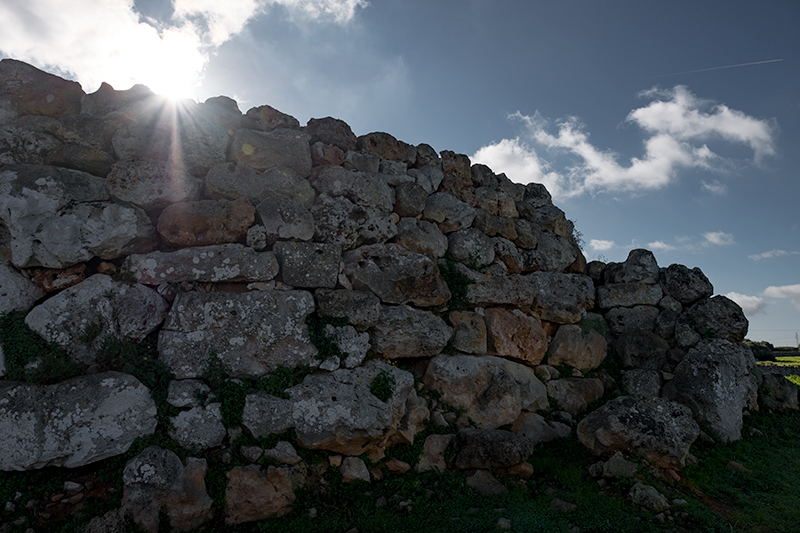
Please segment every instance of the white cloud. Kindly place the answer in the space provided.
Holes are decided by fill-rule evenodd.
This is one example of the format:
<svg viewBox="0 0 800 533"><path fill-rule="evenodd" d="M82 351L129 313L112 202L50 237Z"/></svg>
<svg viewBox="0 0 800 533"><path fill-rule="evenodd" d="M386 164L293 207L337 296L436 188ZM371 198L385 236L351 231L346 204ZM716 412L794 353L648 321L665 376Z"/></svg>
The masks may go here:
<svg viewBox="0 0 800 533"><path fill-rule="evenodd" d="M707 232L703 234L706 242L703 244L708 245L712 245L725 246L735 244L734 237L732 234L727 233L720 231L714 232Z"/></svg>
<svg viewBox="0 0 800 533"><path fill-rule="evenodd" d="M701 184L704 190L716 195L723 195L727 193L728 189L727 185L722 183L718 180L714 180L710 182L703 180Z"/></svg>
<svg viewBox="0 0 800 533"><path fill-rule="evenodd" d="M222 3L214 0L175 0L174 18L167 22L141 18L134 10L133 0L70 0L28 0L24 2L0 2L0 51L8 56L61 72L79 81L87 92L94 91L104 80L118 89L125 89L135 83L144 83L156 92L179 92L189 97L200 80L210 55L218 46L238 33L255 17L272 4L285 5L290 12L342 24L349 22L359 8L368 5L364 0L233 0Z"/></svg>
<svg viewBox="0 0 800 533"><path fill-rule="evenodd" d="M589 243L590 247L595 251L607 251L615 247L616 245L615 241L595 239L591 239Z"/></svg>
<svg viewBox="0 0 800 533"><path fill-rule="evenodd" d="M775 298L789 299L795 307L800 311L800 284L795 285L775 286L767 287L763 292L764 296Z"/></svg>
<svg viewBox="0 0 800 533"><path fill-rule="evenodd" d="M577 117L568 117L557 122L554 134L548 123L537 113L531 116L516 112L508 118L521 121L525 128L525 135L513 139L505 139L485 146L473 155L473 160L483 163L521 183L547 179L546 185L554 197L565 197L602 191L632 191L662 188L674 180L679 170L689 168L715 170L727 167L730 163L712 151L704 142L714 140L747 145L753 152L756 160L774 153L774 121L760 120L723 105L715 105L696 97L683 86L677 86L670 90L650 90L639 95L654 98L648 105L631 111L626 118L627 122L637 125L649 135L643 142L644 155L633 158L626 164L619 162L620 156L612 151L599 149L592 144L585 127ZM537 150L543 150L550 154L568 156L573 162L553 171ZM712 182L705 187L715 193L724 192L724 184ZM508 165L512 155L527 161L525 165Z"/></svg>
<svg viewBox="0 0 800 533"><path fill-rule="evenodd" d="M676 246L668 244L664 242L659 240L659 241L650 242L647 246L650 250L657 251L663 251L663 252L675 250Z"/></svg>
<svg viewBox="0 0 800 533"><path fill-rule="evenodd" d="M746 316L753 316L763 311L767 307L767 302L762 297L756 296L750 296L734 292L730 292L724 295L738 304L742 309Z"/></svg>
<svg viewBox="0 0 800 533"><path fill-rule="evenodd" d="M773 250L765 252L759 254L749 255L748 257L753 260L758 261L764 259L771 259L779 257L783 257L796 255L800 255L800 251L788 251L780 249L773 249Z"/></svg>

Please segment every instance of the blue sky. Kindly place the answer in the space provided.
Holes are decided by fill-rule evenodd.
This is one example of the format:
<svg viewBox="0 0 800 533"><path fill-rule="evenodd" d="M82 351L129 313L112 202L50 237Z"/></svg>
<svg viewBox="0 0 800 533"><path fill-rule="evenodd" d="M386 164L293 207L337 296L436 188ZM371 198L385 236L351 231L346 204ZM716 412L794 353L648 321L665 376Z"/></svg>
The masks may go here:
<svg viewBox="0 0 800 533"><path fill-rule="evenodd" d="M404 0L400 2L353 0L83 0L11 0L0 3L0 57L15 57L81 82L88 93L105 80L122 90L139 81L162 93L176 92L199 101L221 94L236 97L242 110L267 103L306 122L311 117L333 116L347 121L357 135L383 130L406 142L464 153L519 182L543 181L584 236L586 258L621 262L634 247L652 248L661 266L677 263L701 267L719 292L739 301L751 322L750 338L792 346L800 326L800 224L798 217L800 150L800 4L795 0L756 2L736 0L695 2L590 1Z"/></svg>

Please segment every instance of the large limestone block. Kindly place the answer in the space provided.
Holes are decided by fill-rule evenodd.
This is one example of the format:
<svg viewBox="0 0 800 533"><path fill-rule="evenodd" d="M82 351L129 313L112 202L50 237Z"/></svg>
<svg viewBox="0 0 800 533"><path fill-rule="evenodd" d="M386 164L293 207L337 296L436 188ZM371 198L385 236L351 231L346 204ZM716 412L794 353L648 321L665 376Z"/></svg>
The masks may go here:
<svg viewBox="0 0 800 533"><path fill-rule="evenodd" d="M690 269L684 265L672 264L664 270L664 287L666 292L676 300L682 304L687 306L703 298L710 297L713 293L713 286L703 272L697 267Z"/></svg>
<svg viewBox="0 0 800 533"><path fill-rule="evenodd" d="M255 393L247 396L243 417L244 426L255 436L259 438L294 427L299 442L303 447L327 450L348 455L360 455L365 452L379 451L395 443L413 443L414 435L423 428L423 422L428 416L428 410L416 395L413 377L410 373L378 361L372 361L365 365L350 370L340 369L328 374L316 374L307 376L302 383L286 390L290 400L282 399L263 393ZM374 379L383 374L394 380L391 396L384 402L370 391Z"/></svg>
<svg viewBox="0 0 800 533"><path fill-rule="evenodd" d="M331 197L326 194L321 194L317 198L311 212L314 219L315 230L314 241L342 245L343 250L349 250L364 244L372 244L385 242L397 235L397 227L391 210L355 204L345 197Z"/></svg>
<svg viewBox="0 0 800 533"><path fill-rule="evenodd" d="M395 139L392 135L382 132L374 132L358 137L356 146L358 150L371 154L377 155L382 159L405 162L412 165L416 160L416 147Z"/></svg>
<svg viewBox="0 0 800 533"><path fill-rule="evenodd" d="M283 113L268 105L250 108L246 113L243 122L248 127L260 131L268 132L280 128L299 130L300 126L299 121L290 115Z"/></svg>
<svg viewBox="0 0 800 533"><path fill-rule="evenodd" d="M640 331L654 331L658 317L660 313L658 308L653 306L638 305L630 308L624 307L618 307L612 309L606 313L605 318L613 334L617 336L627 332Z"/></svg>
<svg viewBox="0 0 800 533"><path fill-rule="evenodd" d="M690 446L699 435L701 429L692 418L690 409L682 405L659 397L639 398L624 396L611 400L598 409L588 414L578 425L577 434L581 442L596 455L610 455L618 451L635 454L648 460L655 465L666 468L679 469L684 466L689 453Z"/></svg>
<svg viewBox="0 0 800 533"><path fill-rule="evenodd" d="M225 494L225 523L230 525L260 520L274 516L283 516L291 511L291 505L295 500L295 495L293 491L288 472L284 469L270 466L264 471L260 465L236 466L227 473L228 482Z"/></svg>
<svg viewBox="0 0 800 533"><path fill-rule="evenodd" d="M533 444L525 437L506 430L494 429L461 429L452 440L457 453L454 458L454 466L459 469L476 469L507 468L524 462L533 453Z"/></svg>
<svg viewBox="0 0 800 533"><path fill-rule="evenodd" d="M704 299L696 303L687 311L685 319L703 338L715 338L724 339L734 343L743 341L747 333L749 325L748 321L739 305L725 296L718 295L709 299Z"/></svg>
<svg viewBox="0 0 800 533"><path fill-rule="evenodd" d="M173 204L164 209L158 219L157 230L166 244L175 247L204 246L237 242L244 239L248 229L255 221L255 208L248 200L241 198L235 201L217 200L206 200Z"/></svg>
<svg viewBox="0 0 800 533"><path fill-rule="evenodd" d="M758 389L758 399L761 406L776 411L796 410L800 409L800 404L798 401L798 386L781 374L764 373L761 384Z"/></svg>
<svg viewBox="0 0 800 533"><path fill-rule="evenodd" d="M599 399L603 396L604 390L602 382L596 378L562 378L547 381L546 386L548 396L554 401L559 409L574 415L586 409L590 403Z"/></svg>
<svg viewBox="0 0 800 533"><path fill-rule="evenodd" d="M740 440L743 421L742 412L749 404L749 397L755 385L750 374L756 364L753 354L747 346L720 339L710 339L702 341L687 354L676 367L674 373L675 377L662 388L662 396L689 406L697 420L709 426L716 435L724 441Z"/></svg>
<svg viewBox="0 0 800 533"><path fill-rule="evenodd" d="M485 310L485 318L488 342L488 354L509 358L518 362L532 366L538 365L542 360L547 350L547 335L541 324L536 318L527 315L516 309L490 308Z"/></svg>
<svg viewBox="0 0 800 533"><path fill-rule="evenodd" d="M206 370L212 351L218 357L225 371L232 376L249 378L261 376L276 369L280 365L295 367L303 365L318 366L317 349L311 344L305 320L314 310L314 300L310 293L303 291L259 291L246 293L178 293L167 319L159 335L158 344L160 359L172 369L177 379L201 377Z"/></svg>
<svg viewBox="0 0 800 533"><path fill-rule="evenodd" d="M277 167L261 172L246 164L234 164L229 162L217 164L210 169L205 179L206 195L211 199L219 199L234 200L238 198L245 197L255 204L268 198L275 198L292 200L309 208L313 201L316 193L306 179L299 177L295 171L289 168Z"/></svg>
<svg viewBox="0 0 800 533"><path fill-rule="evenodd" d="M230 149L231 157L234 162L247 164L258 170L265 170L276 167L286 167L296 172L298 177L304 178L310 176L312 164L311 154L308 135L296 130L282 128L269 132L263 132L245 129L241 129L236 132Z"/></svg>
<svg viewBox="0 0 800 533"><path fill-rule="evenodd" d="M305 131L311 136L310 143L320 142L335 146L346 152L356 150L357 139L349 125L344 121L330 117L326 117L318 119L313 118L308 121Z"/></svg>
<svg viewBox="0 0 800 533"><path fill-rule="evenodd" d="M310 183L319 194L324 194L330 197L343 197L357 205L377 208L391 212L394 204L392 190L383 179L374 174L348 171L342 167L324 166L310 179Z"/></svg>
<svg viewBox="0 0 800 533"><path fill-rule="evenodd" d="M363 246L344 255L344 272L355 290L372 290L384 303L397 304L411 303L417 306L426 307L441 305L447 302L452 295L436 264L427 256L412 252L400 245L391 243Z"/></svg>
<svg viewBox="0 0 800 533"><path fill-rule="evenodd" d="M9 231L13 265L19 267L42 266L50 268L65 268L97 256L107 260L129 253L138 253L152 250L156 243L154 229L145 212L139 208L109 203L110 195L104 180L83 172L54 167L30 165L6 165L0 172L0 219Z"/></svg>
<svg viewBox="0 0 800 533"><path fill-rule="evenodd" d="M454 329L453 342L453 348L460 352L471 354L483 354L487 353L487 331L486 322L483 316L475 312L463 311L453 311L448 316L448 320Z"/></svg>
<svg viewBox="0 0 800 533"><path fill-rule="evenodd" d="M117 200L134 204L146 210L162 208L174 203L198 200L203 186L202 181L188 173L184 167L171 162L147 160L148 161L121 161L115 164L107 178L111 193Z"/></svg>
<svg viewBox="0 0 800 533"><path fill-rule="evenodd" d="M73 378L54 385L38 386L15 382L0 382L0 470L28 470L51 466L74 468L125 453L136 438L152 434L157 426L156 407L147 388L132 376L116 372L106 372Z"/></svg>
<svg viewBox="0 0 800 533"><path fill-rule="evenodd" d="M656 306L664 295L660 285L656 285L637 282L633 283L610 284L601 286L597 288L597 303L600 308L605 309L610 309L614 307L631 307L639 305Z"/></svg>
<svg viewBox="0 0 800 533"><path fill-rule="evenodd" d="M0 314L7 313L13 311L28 311L38 299L44 296L44 291L35 285L6 262L0 262Z"/></svg>
<svg viewBox="0 0 800 533"><path fill-rule="evenodd" d="M171 283L178 283L186 281L215 282L238 281L269 281L278 274L278 264L273 252L259 252L239 244L225 244L209 246L186 248L170 252L157 251L146 254L133 254L127 257L122 266L122 270L130 273L140 284L157 285L164 282Z"/></svg>
<svg viewBox="0 0 800 533"><path fill-rule="evenodd" d="M471 268L481 268L487 266L493 262L495 257L494 244L490 238L483 232L476 228L468 228L455 231L448 235L448 242L447 257L451 259L462 263Z"/></svg>
<svg viewBox="0 0 800 533"><path fill-rule="evenodd" d="M468 285L466 299L467 303L475 307L508 306L518 308L529 308L534 300L535 288L525 276L514 274L505 276L501 275L492 276L479 274L457 265L460 271L467 274L474 282Z"/></svg>
<svg viewBox="0 0 800 533"><path fill-rule="evenodd" d="M478 207L484 210L490 215L510 219L515 219L519 216L512 196L502 189L494 187L482 186L475 189L475 195Z"/></svg>
<svg viewBox="0 0 800 533"><path fill-rule="evenodd" d="M547 364L552 365L565 365L584 371L595 369L600 365L607 355L607 343L604 337L596 331L592 330L585 332L577 325L561 325L558 330L547 350Z"/></svg>
<svg viewBox="0 0 800 533"><path fill-rule="evenodd" d="M107 338L119 338L139 342L156 329L165 318L168 306L165 300L154 290L139 284L130 285L112 280L108 275L96 274L82 282L59 293L32 309L25 319L26 324L49 342L56 343L64 349L76 360L89 365L93 365Z"/></svg>
<svg viewBox="0 0 800 533"><path fill-rule="evenodd" d="M438 155L435 155L435 163L428 163L420 165L407 171L408 175L414 178L416 184L422 187L428 194L432 194L437 191L444 176L439 164Z"/></svg>
<svg viewBox="0 0 800 533"><path fill-rule="evenodd" d="M57 76L47 73L21 61L7 58L0 61L0 96L5 96L17 104L20 115L40 115L57 118L70 114L79 114L81 107L81 99L84 94L79 83L66 80Z"/></svg>
<svg viewBox="0 0 800 533"><path fill-rule="evenodd" d="M570 238L565 237L554 232L548 229L541 229L536 249L527 251L527 269L532 270L539 270L549 272L561 272L576 261L579 251Z"/></svg>
<svg viewBox="0 0 800 533"><path fill-rule="evenodd" d="M150 446L129 461L125 466L123 473L124 489L120 514L131 518L133 523L149 533L156 533L162 527L170 527L176 531L186 531L196 529L213 517L212 506L213 502L207 493L204 479L207 471L206 459L187 457L185 466L174 452L155 446ZM168 520L170 524L161 524L160 520L162 513Z"/></svg>
<svg viewBox="0 0 800 533"><path fill-rule="evenodd" d="M617 269L613 269L613 275L610 279L606 279L607 283L640 283L653 284L658 283L659 277L659 268L655 258L651 251L643 249L635 249L630 251L627 260Z"/></svg>
<svg viewBox="0 0 800 533"><path fill-rule="evenodd" d="M477 210L473 207L450 194L442 192L432 194L428 198L423 213L423 219L438 224L440 230L446 234L461 229L469 228L477 215Z"/></svg>
<svg viewBox="0 0 800 533"><path fill-rule="evenodd" d="M435 224L427 221L410 218L401 218L397 225L397 234L392 241L413 252L425 255L434 259L444 257L448 247L448 239L438 228Z"/></svg>
<svg viewBox="0 0 800 533"><path fill-rule="evenodd" d="M565 274L557 272L535 272L524 277L532 285L534 293L532 311L542 320L565 324L570 324L578 322L586 311L593 308L595 300L595 289L591 278L580 274Z"/></svg>
<svg viewBox="0 0 800 533"><path fill-rule="evenodd" d="M274 244L273 250L280 264L282 281L289 285L301 288L327 288L332 289L336 287L339 271L339 266L342 258L340 245L334 244L281 241Z"/></svg>
<svg viewBox="0 0 800 533"><path fill-rule="evenodd" d="M315 232L314 219L310 211L305 205L288 198L272 197L262 201L255 207L263 224L267 245L279 240L291 240L308 241L312 240Z"/></svg>
<svg viewBox="0 0 800 533"><path fill-rule="evenodd" d="M395 194L396 198L393 211L402 217L409 217L414 218L420 215L425 207L429 193L421 186L412 181L400 184L395 190ZM413 180L410 176L403 174L404 177Z"/></svg>
<svg viewBox="0 0 800 533"><path fill-rule="evenodd" d="M526 438L534 445L569 436L571 432L571 428L567 425L559 422L549 422L542 416L537 413L527 412L522 412L519 417L512 425L512 431L517 434Z"/></svg>
<svg viewBox="0 0 800 533"><path fill-rule="evenodd" d="M637 368L660 371L668 359L669 344L664 339L649 331L634 331L623 333L614 343L615 348L626 368Z"/></svg>
<svg viewBox="0 0 800 533"><path fill-rule="evenodd" d="M446 346L453 334L453 329L449 326L439 317L428 311L419 310L406 305L382 307L378 322L370 331L370 339L373 351L388 359L426 357L431 357L439 353Z"/></svg>
<svg viewBox="0 0 800 533"><path fill-rule="evenodd" d="M169 436L184 448L190 450L204 450L221 445L228 432L222 422L221 403L213 403L204 407L196 406L186 411L182 411L175 416L170 418Z"/></svg>
<svg viewBox="0 0 800 533"><path fill-rule="evenodd" d="M375 325L379 319L381 310L380 299L371 292L367 291L349 290L344 289L330 290L323 289L316 291L315 295L319 308L318 315L339 318L347 318L350 324L358 330L363 331Z"/></svg>
<svg viewBox="0 0 800 533"><path fill-rule="evenodd" d="M443 401L451 405L465 409L466 413L480 428L487 429L496 428L514 422L523 410L533 411L548 408L545 386L536 377L532 369L506 359L491 356L451 355L439 354L430 361L423 380L426 387L439 392Z"/></svg>

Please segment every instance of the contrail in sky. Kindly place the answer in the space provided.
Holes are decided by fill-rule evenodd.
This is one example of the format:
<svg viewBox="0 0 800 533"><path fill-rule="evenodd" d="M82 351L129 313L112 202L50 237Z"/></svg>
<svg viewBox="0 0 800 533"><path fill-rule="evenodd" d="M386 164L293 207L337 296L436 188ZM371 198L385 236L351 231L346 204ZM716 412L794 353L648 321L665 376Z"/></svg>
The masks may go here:
<svg viewBox="0 0 800 533"><path fill-rule="evenodd" d="M654 76L657 77L672 76L677 75L703 72L741 67L748 66L771 63L779 62L783 61L783 58L779 59L775 59L753 62L738 64L693 70L660 75Z"/></svg>

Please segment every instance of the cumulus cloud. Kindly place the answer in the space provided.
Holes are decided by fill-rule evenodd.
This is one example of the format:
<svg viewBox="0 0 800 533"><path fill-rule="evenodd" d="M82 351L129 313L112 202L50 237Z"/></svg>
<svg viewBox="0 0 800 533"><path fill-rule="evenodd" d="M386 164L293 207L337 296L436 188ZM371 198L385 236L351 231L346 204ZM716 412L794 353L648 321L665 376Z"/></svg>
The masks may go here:
<svg viewBox="0 0 800 533"><path fill-rule="evenodd" d="M594 239L590 239L589 246L595 251L607 251L615 247L616 245L615 241L608 240Z"/></svg>
<svg viewBox="0 0 800 533"><path fill-rule="evenodd" d="M728 189L727 185L722 183L718 180L714 180L710 182L703 180L701 183L702 188L707 191L713 194L718 195L723 195L727 193Z"/></svg>
<svg viewBox="0 0 800 533"><path fill-rule="evenodd" d="M794 284L796 285L772 286L768 287L763 291L763 295L772 298L789 299L796 309L797 308L800 312L800 284Z"/></svg>
<svg viewBox="0 0 800 533"><path fill-rule="evenodd" d="M774 155L775 131L774 121L757 119L737 110L696 97L683 85L668 90L652 89L639 95L652 100L648 105L632 110L624 120L641 128L647 135L643 142L643 156L631 158L627 163L620 163L621 156L613 151L598 149L591 141L585 125L576 117L568 117L557 121L554 130L538 112L531 116L516 112L508 117L523 123L524 134L514 139L505 139L485 146L473 155L473 160L486 164L499 172L504 172L513 180L524 183L541 180L556 198L605 191L633 191L662 188L672 182L680 170L688 168L718 170L729 166L729 162L711 150L706 142L714 140L743 145L752 150L756 161L767 155ZM571 162L555 171L539 153L568 156ZM711 182L705 187L715 193L724 192L724 184ZM513 156L525 159L525 165L505 166Z"/></svg>
<svg viewBox="0 0 800 533"><path fill-rule="evenodd" d="M47 69L58 71L79 81L87 91L94 91L104 80L121 90L135 83L144 83L157 92L190 94L199 82L210 56L217 47L241 31L252 20L272 5L282 4L293 14L343 24L352 20L358 8L367 6L366 0L231 0L223 3L212 0L174 0L174 17L168 21L157 21L141 17L134 9L134 0L72 0L68 3L61 0L0 1L0 52Z"/></svg>
<svg viewBox="0 0 800 533"><path fill-rule="evenodd" d="M732 234L727 233L720 231L714 232L707 232L703 234L705 240L704 244L709 245L725 246L735 244L734 237Z"/></svg>
<svg viewBox="0 0 800 533"><path fill-rule="evenodd" d="M724 295L738 304L742 309L746 316L752 316L762 312L767 307L767 302L762 297L756 296L750 296L734 292L730 292Z"/></svg>
<svg viewBox="0 0 800 533"><path fill-rule="evenodd" d="M662 251L662 252L675 250L676 246L668 244L660 240L648 243L648 248L653 251Z"/></svg>
<svg viewBox="0 0 800 533"><path fill-rule="evenodd" d="M773 250L761 253L747 256L752 260L759 261L765 259L771 259L781 257L791 256L796 255L800 255L800 251L788 251L780 249L773 249Z"/></svg>

